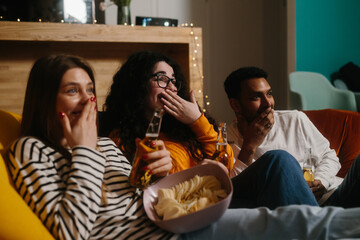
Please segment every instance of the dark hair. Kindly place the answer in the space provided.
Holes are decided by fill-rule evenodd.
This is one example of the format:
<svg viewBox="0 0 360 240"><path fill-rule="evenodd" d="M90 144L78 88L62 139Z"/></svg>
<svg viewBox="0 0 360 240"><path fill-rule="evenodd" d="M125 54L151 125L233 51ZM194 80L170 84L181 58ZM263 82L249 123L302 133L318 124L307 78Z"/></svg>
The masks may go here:
<svg viewBox="0 0 360 240"><path fill-rule="evenodd" d="M187 83L179 65L175 61L160 53L148 51L142 51L131 55L121 68L114 76L111 88L105 102L101 119L100 130L100 135L108 136L113 130L117 129L117 136L121 140L119 146L129 160L132 161L136 150L135 138L144 138L149 121L146 116L148 106L147 101L147 97L150 91L150 83L149 79L153 76L153 71L157 62L164 61L173 68L176 81L181 82L181 87L177 94L184 99L190 101L190 95ZM174 141L182 143L193 157L200 160L204 157L202 154L203 149L201 143L196 140L196 136L188 126L180 122L169 114L165 114L162 123L161 132Z"/></svg>
<svg viewBox="0 0 360 240"><path fill-rule="evenodd" d="M246 80L248 80L254 78L264 78L267 80L268 75L267 74L264 70L257 67L242 67L232 72L226 79L224 83L224 87L227 95L229 99L234 98L238 99L241 91L241 83Z"/></svg>
<svg viewBox="0 0 360 240"><path fill-rule="evenodd" d="M34 63L29 76L23 108L21 128L20 136L31 136L36 137L47 143L52 145L56 149L60 151L68 157L69 153L60 145L58 132L59 126L58 114L56 111L56 104L57 96L62 78L66 71L73 68L81 68L87 72L91 80L95 84L93 71L90 65L83 59L79 57L67 55L51 55L40 58Z"/></svg>

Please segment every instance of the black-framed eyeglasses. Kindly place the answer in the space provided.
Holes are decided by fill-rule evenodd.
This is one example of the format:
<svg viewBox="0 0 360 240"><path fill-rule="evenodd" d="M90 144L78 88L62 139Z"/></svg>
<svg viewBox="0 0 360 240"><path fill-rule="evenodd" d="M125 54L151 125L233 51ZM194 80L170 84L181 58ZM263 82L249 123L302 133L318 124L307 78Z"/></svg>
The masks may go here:
<svg viewBox="0 0 360 240"><path fill-rule="evenodd" d="M175 78L171 78L163 74L159 73L155 74L152 76L155 77L155 80L153 81L157 81L157 85L161 88L167 88L170 82L177 88L177 91L179 91L181 87L181 82L177 81Z"/></svg>

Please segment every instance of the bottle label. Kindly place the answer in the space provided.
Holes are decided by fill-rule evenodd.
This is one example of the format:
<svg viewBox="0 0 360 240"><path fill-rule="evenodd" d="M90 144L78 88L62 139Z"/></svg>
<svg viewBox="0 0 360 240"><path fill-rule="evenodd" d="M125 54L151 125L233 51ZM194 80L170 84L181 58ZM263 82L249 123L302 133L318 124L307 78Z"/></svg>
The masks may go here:
<svg viewBox="0 0 360 240"><path fill-rule="evenodd" d="M140 188L146 188L151 182L151 174L149 174L149 170L145 170L146 165L147 165L146 161L142 159L142 156L147 153L156 151L158 149L150 147L149 143L150 144L151 140L147 138L144 138L139 144L136 153L134 161L133 168L130 175L129 180L130 185Z"/></svg>

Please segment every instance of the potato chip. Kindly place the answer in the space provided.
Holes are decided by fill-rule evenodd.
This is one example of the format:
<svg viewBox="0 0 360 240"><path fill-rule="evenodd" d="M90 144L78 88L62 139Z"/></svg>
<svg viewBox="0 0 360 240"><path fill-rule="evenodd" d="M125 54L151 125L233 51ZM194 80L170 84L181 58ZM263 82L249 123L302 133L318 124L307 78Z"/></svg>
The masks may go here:
<svg viewBox="0 0 360 240"><path fill-rule="evenodd" d="M193 212L198 211L214 204L227 196L226 192L222 189L219 181L213 176L199 176L197 175L192 178L188 180L178 184L169 189L162 188L158 189L158 203L154 207L158 215L164 219L162 220L166 220L178 217Z"/></svg>

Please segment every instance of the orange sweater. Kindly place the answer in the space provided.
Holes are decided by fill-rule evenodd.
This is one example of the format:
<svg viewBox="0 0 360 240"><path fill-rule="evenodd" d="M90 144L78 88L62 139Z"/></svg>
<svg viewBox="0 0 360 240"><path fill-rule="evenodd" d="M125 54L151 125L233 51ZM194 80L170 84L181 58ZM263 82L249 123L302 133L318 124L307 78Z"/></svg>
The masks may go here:
<svg viewBox="0 0 360 240"><path fill-rule="evenodd" d="M175 142L168 138L164 134L160 134L159 139L164 141L166 148L170 153L172 159L173 167L169 173L174 173L183 170L187 169L196 165L197 163L196 159L192 158L187 149L181 143ZM216 149L216 145L217 133L214 129L212 124L210 124L207 118L202 114L200 118L190 125L190 127L195 134L198 141L202 143L205 152L204 153L212 157ZM232 149L228 143L226 150L228 154L230 159L234 159ZM114 137L115 129L110 135L111 138L118 146L120 141L118 137Z"/></svg>

